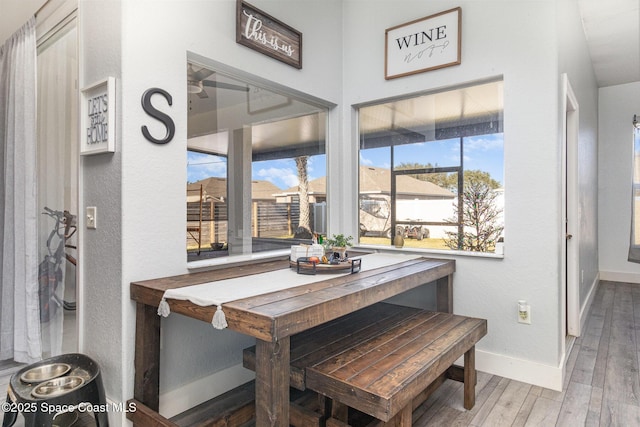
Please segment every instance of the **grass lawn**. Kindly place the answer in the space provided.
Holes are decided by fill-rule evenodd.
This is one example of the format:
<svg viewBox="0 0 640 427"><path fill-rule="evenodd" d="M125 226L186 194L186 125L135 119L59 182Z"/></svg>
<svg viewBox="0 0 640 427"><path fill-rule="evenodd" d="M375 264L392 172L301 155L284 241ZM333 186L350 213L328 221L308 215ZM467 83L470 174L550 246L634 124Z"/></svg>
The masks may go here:
<svg viewBox="0 0 640 427"><path fill-rule="evenodd" d="M405 238L404 243L404 247L409 248L436 249L447 250L449 249L444 243L443 239L427 238L421 240ZM383 237L360 237L360 244L387 246L393 246L391 243L389 238ZM187 251L197 251L197 244L190 243L187 247ZM211 247L208 245L203 245L202 251L212 251ZM290 238L293 236L282 236L282 238Z"/></svg>
<svg viewBox="0 0 640 427"><path fill-rule="evenodd" d="M405 238L404 241L404 247L411 248L434 249L442 249L447 250L449 249L444 243L443 239L428 238L421 240ZM390 239L383 237L360 237L360 244L375 245L387 246L392 245Z"/></svg>

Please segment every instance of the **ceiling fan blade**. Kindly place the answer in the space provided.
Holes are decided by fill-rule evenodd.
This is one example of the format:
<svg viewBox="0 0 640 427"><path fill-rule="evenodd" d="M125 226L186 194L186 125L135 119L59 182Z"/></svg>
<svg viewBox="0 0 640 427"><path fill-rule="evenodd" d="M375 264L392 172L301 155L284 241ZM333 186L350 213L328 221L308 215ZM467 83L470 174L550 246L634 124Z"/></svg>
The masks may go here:
<svg viewBox="0 0 640 427"><path fill-rule="evenodd" d="M208 77L212 74L214 73L214 72L205 68L203 68L193 74L194 80L198 80L199 81L204 79Z"/></svg>
<svg viewBox="0 0 640 427"><path fill-rule="evenodd" d="M203 86L222 88L220 89L227 89L239 91L248 92L250 88L246 87L228 83L205 80L202 80Z"/></svg>
<svg viewBox="0 0 640 427"><path fill-rule="evenodd" d="M197 93L198 97L201 99L209 98L208 97L208 95L205 90L200 91L202 92Z"/></svg>

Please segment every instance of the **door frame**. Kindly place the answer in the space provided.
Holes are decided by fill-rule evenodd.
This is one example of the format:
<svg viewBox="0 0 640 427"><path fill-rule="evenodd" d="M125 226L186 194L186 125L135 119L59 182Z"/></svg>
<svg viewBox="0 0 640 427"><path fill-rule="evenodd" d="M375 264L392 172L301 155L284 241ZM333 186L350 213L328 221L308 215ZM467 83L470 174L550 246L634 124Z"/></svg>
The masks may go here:
<svg viewBox="0 0 640 427"><path fill-rule="evenodd" d="M561 154L561 177L562 181L561 200L561 273L560 277L561 289L561 307L562 341L564 342L567 336L579 337L581 333L579 290L579 248L580 236L578 206L578 152L579 118L579 105L567 75L562 73L561 80L562 87L561 104L562 125L561 130L562 147Z"/></svg>

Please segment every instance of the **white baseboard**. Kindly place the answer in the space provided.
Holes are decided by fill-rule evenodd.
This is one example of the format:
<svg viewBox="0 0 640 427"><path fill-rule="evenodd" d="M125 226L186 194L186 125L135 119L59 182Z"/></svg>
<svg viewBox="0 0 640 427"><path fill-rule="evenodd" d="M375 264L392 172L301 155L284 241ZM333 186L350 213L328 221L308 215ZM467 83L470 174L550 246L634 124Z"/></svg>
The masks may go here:
<svg viewBox="0 0 640 427"><path fill-rule="evenodd" d="M582 306L580 312L580 334L581 336L588 318L589 312L593 302L601 278L599 272L596 277L590 288L585 302Z"/></svg>
<svg viewBox="0 0 640 427"><path fill-rule="evenodd" d="M169 418L197 405L211 399L228 391L255 378L255 372L243 368L242 363L231 367L195 381L189 383L177 389L164 393L159 396L159 404L160 412L164 417Z"/></svg>
<svg viewBox="0 0 640 427"><path fill-rule="evenodd" d="M483 372L542 387L558 391L562 391L564 365L555 367L521 359L518 359L503 355L496 354L476 349L476 369ZM458 363L463 363L461 358Z"/></svg>
<svg viewBox="0 0 640 427"><path fill-rule="evenodd" d="M526 360L488 352L476 349L476 369L480 371L499 376L558 391L562 391L566 357L562 357L562 360L559 366L552 366ZM583 330L587 317L598 287L599 280L611 280L600 277L596 277L590 288L587 298L580 311L580 316L581 330ZM458 363L463 363L461 358ZM566 351L571 350L567 347Z"/></svg>
<svg viewBox="0 0 640 427"><path fill-rule="evenodd" d="M640 284L640 274L636 273L621 272L607 271L600 271L600 280L612 281L629 283Z"/></svg>
<svg viewBox="0 0 640 427"><path fill-rule="evenodd" d="M159 413L166 418L170 418L189 409L228 391L255 378L255 373L244 368L239 364L187 384L179 388L163 394L159 395ZM133 425L126 417L126 412L120 411L109 411L109 425L113 427L128 426ZM119 407L117 403L107 397L107 402L114 407Z"/></svg>

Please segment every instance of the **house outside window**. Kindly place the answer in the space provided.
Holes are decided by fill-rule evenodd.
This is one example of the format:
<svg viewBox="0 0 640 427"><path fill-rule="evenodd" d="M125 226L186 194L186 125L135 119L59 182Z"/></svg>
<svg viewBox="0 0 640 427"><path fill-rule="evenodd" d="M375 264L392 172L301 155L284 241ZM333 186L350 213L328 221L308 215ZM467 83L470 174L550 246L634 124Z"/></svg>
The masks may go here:
<svg viewBox="0 0 640 427"><path fill-rule="evenodd" d="M427 249L485 252L496 252L497 243L503 239L504 230L503 147L503 82L501 79L429 93L359 106L359 210L360 244L386 246L394 244L394 236L403 236L404 247Z"/></svg>

